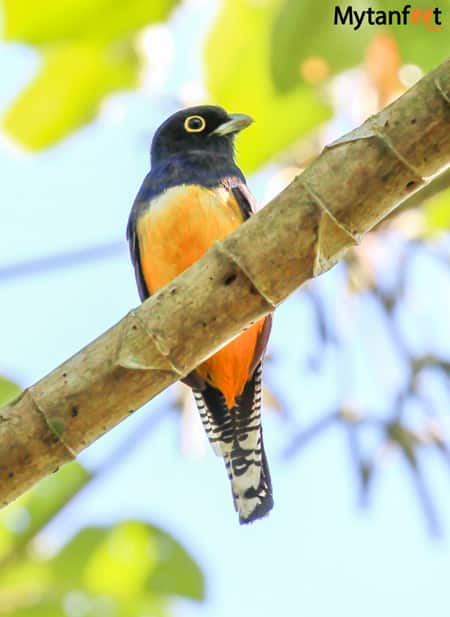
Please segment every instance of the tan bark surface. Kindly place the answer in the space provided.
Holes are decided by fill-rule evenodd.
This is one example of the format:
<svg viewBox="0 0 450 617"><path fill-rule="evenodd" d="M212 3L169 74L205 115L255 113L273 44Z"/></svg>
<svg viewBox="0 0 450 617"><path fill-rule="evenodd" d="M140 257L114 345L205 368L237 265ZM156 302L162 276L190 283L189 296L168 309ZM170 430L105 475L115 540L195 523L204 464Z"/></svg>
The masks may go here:
<svg viewBox="0 0 450 617"><path fill-rule="evenodd" d="M393 103L352 132L327 147L319 158L266 207L225 240L218 243L196 264L105 333L40 381L26 390L19 399L0 409L0 503L5 505L47 474L74 457L85 447L172 383L188 373L216 350L254 321L271 311L301 284L331 267L347 248L360 241L364 235L431 176L450 163L450 58Z"/></svg>

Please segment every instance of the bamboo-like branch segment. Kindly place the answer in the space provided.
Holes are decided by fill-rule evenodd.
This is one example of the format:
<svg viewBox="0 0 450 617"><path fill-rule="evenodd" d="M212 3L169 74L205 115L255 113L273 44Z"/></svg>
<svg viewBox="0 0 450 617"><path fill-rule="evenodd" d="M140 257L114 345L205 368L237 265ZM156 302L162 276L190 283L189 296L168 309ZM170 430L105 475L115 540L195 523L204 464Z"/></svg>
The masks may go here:
<svg viewBox="0 0 450 617"><path fill-rule="evenodd" d="M270 312L301 284L333 266L345 250L360 241L362 237L402 201L450 162L450 58L380 113L368 119L363 125L327 147L320 157L267 206L223 241L217 242L202 259L105 333L22 394L18 399L0 410L0 501L4 506L44 476L75 457L81 450L168 386L188 373L247 326Z"/></svg>

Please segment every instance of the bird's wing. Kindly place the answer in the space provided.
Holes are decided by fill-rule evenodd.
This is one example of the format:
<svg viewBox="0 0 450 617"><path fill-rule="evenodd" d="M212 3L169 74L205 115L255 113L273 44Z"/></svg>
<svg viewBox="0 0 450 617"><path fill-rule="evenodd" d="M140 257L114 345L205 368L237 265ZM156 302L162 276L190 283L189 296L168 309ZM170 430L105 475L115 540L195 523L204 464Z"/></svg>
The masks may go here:
<svg viewBox="0 0 450 617"><path fill-rule="evenodd" d="M142 268L138 237L136 230L136 223L139 203L135 203L132 209L128 222L126 235L129 245L131 260L133 264L138 291L141 301L144 301L150 295L145 281Z"/></svg>
<svg viewBox="0 0 450 617"><path fill-rule="evenodd" d="M255 212L256 206L256 201L243 180L237 176L230 176L222 179L220 184L230 191L236 200L242 213L244 221L246 220Z"/></svg>
<svg viewBox="0 0 450 617"><path fill-rule="evenodd" d="M242 212L245 220L255 213L256 206L256 202L253 196L245 183L239 182L238 185L231 188L231 192L232 192L239 205Z"/></svg>

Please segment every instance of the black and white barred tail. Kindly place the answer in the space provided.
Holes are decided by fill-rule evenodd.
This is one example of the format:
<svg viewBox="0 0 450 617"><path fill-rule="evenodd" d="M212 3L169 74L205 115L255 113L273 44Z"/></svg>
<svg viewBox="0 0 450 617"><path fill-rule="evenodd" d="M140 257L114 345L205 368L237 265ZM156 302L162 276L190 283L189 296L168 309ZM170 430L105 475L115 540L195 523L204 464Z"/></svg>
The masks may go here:
<svg viewBox="0 0 450 617"><path fill-rule="evenodd" d="M241 524L249 523L266 515L273 507L272 487L267 460L264 449L261 421L262 368L259 362L252 377L247 383L242 394L236 400L236 404L230 411L221 392L208 384L203 391L194 390L194 395L207 436L216 454L223 457L231 484L234 504Z"/></svg>

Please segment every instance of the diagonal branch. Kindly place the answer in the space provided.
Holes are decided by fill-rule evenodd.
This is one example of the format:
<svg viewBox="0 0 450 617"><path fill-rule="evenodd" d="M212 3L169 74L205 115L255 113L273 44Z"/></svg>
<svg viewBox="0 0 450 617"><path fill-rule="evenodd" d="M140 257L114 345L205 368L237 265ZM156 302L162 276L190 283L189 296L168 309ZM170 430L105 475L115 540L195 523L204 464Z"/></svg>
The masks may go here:
<svg viewBox="0 0 450 617"><path fill-rule="evenodd" d="M38 480L75 456L85 447L172 383L188 373L247 326L268 313L305 281L329 269L343 253L428 179L450 162L450 61L449 59L391 105L365 122L362 126L330 145L312 165L266 207L223 241L217 242L201 260L109 330L36 384L26 390L19 399L0 410L0 503L7 504Z"/></svg>

